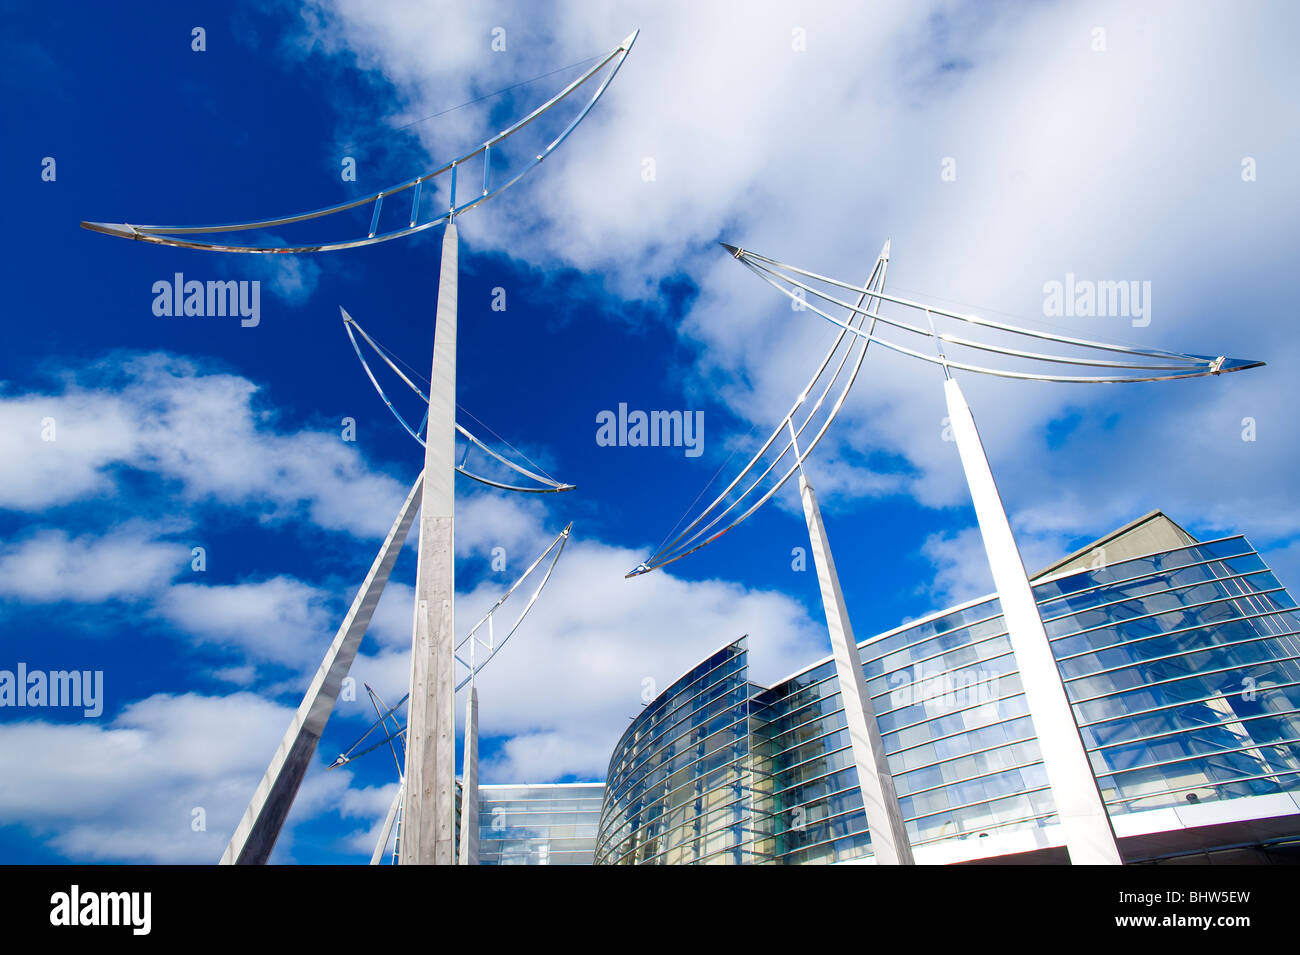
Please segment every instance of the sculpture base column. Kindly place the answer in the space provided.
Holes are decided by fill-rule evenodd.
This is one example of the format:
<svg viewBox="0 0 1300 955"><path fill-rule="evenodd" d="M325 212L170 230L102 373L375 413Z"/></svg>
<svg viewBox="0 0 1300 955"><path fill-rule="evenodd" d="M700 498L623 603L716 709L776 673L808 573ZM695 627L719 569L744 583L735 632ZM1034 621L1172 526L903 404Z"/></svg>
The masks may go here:
<svg viewBox="0 0 1300 955"><path fill-rule="evenodd" d="M405 779L407 783L401 835L400 860L403 864L454 864L455 833L454 606L454 479L458 256L457 226L449 222L444 233L431 375L416 588L416 605L412 652Z"/></svg>
<svg viewBox="0 0 1300 955"><path fill-rule="evenodd" d="M867 689L859 651L853 633L813 488L801 473L800 487L838 679L876 864L913 865L914 860L875 714Z"/></svg>
<svg viewBox="0 0 1300 955"><path fill-rule="evenodd" d="M459 863L463 865L478 865L479 855L479 797L477 777L478 742L478 699L476 686L471 683L466 703L466 715L462 785L460 842L459 851Z"/></svg>
<svg viewBox="0 0 1300 955"><path fill-rule="evenodd" d="M1076 722L1019 553L971 413L957 382L950 378L944 383L950 423L973 499L977 519L1027 703L1072 864L1122 865L1114 832Z"/></svg>

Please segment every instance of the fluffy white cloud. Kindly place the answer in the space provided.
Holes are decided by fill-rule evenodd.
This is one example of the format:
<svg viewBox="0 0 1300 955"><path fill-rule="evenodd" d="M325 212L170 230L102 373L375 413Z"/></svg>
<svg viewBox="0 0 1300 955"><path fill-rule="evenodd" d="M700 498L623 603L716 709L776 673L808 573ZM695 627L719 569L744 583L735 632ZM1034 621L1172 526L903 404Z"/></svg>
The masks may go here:
<svg viewBox="0 0 1300 955"><path fill-rule="evenodd" d="M300 666L317 665L338 626L329 611L324 591L293 578L281 576L264 581L226 585L175 584L160 595L154 611L174 627L198 641L236 648L253 660L271 661Z"/></svg>
<svg viewBox="0 0 1300 955"><path fill-rule="evenodd" d="M110 723L57 724L35 721L0 724L0 761L11 769L0 776L0 823L21 825L70 858L92 861L123 860L158 863L214 863L220 856L293 712L252 694L238 693L224 697L160 694L132 704ZM329 806L347 814L369 808L343 795L349 781L347 772L315 773L304 786L290 821L307 818ZM280 850L287 857L293 834L287 833ZM195 830L195 819L202 818L207 829Z"/></svg>
<svg viewBox="0 0 1300 955"><path fill-rule="evenodd" d="M399 481L370 469L353 445L340 440L337 434L309 429L281 433L257 403L255 384L238 375L202 372L193 362L156 354L107 361L66 380L60 393L11 396L0 399L0 507L22 510L45 509L94 496L111 497L115 486L111 469L122 466L147 471L179 484L185 499L258 509L269 521L304 516L320 527L372 538L384 535L408 489Z"/></svg>
<svg viewBox="0 0 1300 955"><path fill-rule="evenodd" d="M936 609L993 593L995 589L978 527L969 527L955 533L938 532L928 535L920 551L935 568L933 580L917 590L928 595ZM1070 551L1062 534L1028 529L1022 526L1018 529L1017 544L1027 572L1033 575Z"/></svg>
<svg viewBox="0 0 1300 955"><path fill-rule="evenodd" d="M0 594L35 603L61 602L96 603L111 599L136 599L153 593L190 565L190 547L158 538L159 528L137 521L101 535L72 536L61 530L43 530L0 550Z"/></svg>

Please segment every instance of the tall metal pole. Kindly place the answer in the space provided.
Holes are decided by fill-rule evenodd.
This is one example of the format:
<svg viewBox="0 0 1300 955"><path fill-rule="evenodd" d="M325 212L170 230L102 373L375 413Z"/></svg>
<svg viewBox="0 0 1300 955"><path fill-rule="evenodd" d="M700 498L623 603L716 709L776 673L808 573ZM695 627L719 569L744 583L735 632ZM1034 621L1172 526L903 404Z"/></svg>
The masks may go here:
<svg viewBox="0 0 1300 955"><path fill-rule="evenodd" d="M220 860L220 864L266 864L305 775L342 686L413 521L423 481L417 478L320 666Z"/></svg>
<svg viewBox="0 0 1300 955"><path fill-rule="evenodd" d="M459 865L479 865L479 795L477 771L478 767L478 699L476 685L471 681L467 697L462 778L461 823L459 851Z"/></svg>
<svg viewBox="0 0 1300 955"><path fill-rule="evenodd" d="M406 769L406 788L399 859L402 864L453 864L455 836L454 615L454 477L458 259L458 236L454 221L449 221L443 239L431 376L419 542L412 650Z"/></svg>
<svg viewBox="0 0 1300 955"><path fill-rule="evenodd" d="M859 649L855 640L815 493L805 476L800 473L799 485L811 542L842 700L874 855L877 865L914 865L914 859L873 706L866 685Z"/></svg>
<svg viewBox="0 0 1300 955"><path fill-rule="evenodd" d="M1048 779L1072 864L1121 865L1123 860L1056 663L971 411L955 378L946 377L945 390L950 423L975 508L981 534Z"/></svg>

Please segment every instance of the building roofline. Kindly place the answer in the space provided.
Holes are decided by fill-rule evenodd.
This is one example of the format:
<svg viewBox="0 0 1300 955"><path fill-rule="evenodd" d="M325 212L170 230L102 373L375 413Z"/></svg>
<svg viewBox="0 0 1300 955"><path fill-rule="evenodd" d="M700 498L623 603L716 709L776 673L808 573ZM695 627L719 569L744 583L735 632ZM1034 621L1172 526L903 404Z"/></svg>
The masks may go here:
<svg viewBox="0 0 1300 955"><path fill-rule="evenodd" d="M1050 577L1054 572L1099 547L1103 547L1110 542L1146 523L1161 517L1193 541L1200 543L1197 538L1159 509L1155 509L1131 521L1119 528L1061 558L1029 577L1031 583L1042 582Z"/></svg>
<svg viewBox="0 0 1300 955"><path fill-rule="evenodd" d="M740 636L725 641L690 665L670 681L667 686L650 700L642 703L642 712L631 718L628 725L622 732L611 753L611 757L621 749L625 739L636 723L644 715L645 711L685 678L687 674L714 656L731 647L748 640L749 633L747 632ZM747 642L743 650L747 657L748 651ZM748 660L746 660L746 671L748 674ZM746 679L748 683L753 684L752 680Z"/></svg>
<svg viewBox="0 0 1300 955"><path fill-rule="evenodd" d="M1158 515L1168 518L1162 511L1154 510L1093 542L1068 557L1054 563L1029 579L1032 587L1083 572L1076 570L1054 574L1048 574L1052 570ZM904 622L886 631L856 642L859 648L887 638L905 630L994 599L1000 595L994 591ZM1099 565L1091 570L1141 559L1189 547L1217 543L1239 537L1245 540L1244 535L1238 533L1208 540L1197 539L1171 519L1170 522L1195 542L1182 548L1173 548L1128 556ZM769 689L833 660L833 654L828 654L811 663L764 687Z"/></svg>

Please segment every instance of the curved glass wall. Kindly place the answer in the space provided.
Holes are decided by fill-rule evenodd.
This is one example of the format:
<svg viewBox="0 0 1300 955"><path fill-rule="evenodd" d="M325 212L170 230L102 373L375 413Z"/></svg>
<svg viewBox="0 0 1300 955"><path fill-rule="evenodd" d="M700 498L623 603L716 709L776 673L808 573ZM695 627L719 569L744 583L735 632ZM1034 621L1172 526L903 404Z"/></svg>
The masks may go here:
<svg viewBox="0 0 1300 955"><path fill-rule="evenodd" d="M750 753L752 685L747 680L745 643L743 639L711 655L666 690L645 708L620 739L608 772L595 859L597 864L747 863L755 861L749 822L752 815Z"/></svg>
<svg viewBox="0 0 1300 955"><path fill-rule="evenodd" d="M1243 537L1234 536L1089 569L1035 584L1033 590L1104 798L1112 814L1300 789L1300 620L1295 603ZM823 661L769 689L746 683L742 642L712 657L656 700L629 730L615 751L596 853L597 862L764 861L792 864L841 861L867 855L871 849L832 661ZM913 846L1054 824L1055 811L996 597L952 609L858 644ZM713 775L709 791L722 792L724 775L733 794L726 849L695 857L635 851L649 807L663 799L661 763L672 767L673 792L693 792L704 777L678 744L721 729L716 717L727 712L724 762L697 764ZM681 833L700 823L687 801L667 799L665 832ZM688 708L686 702L729 674L719 712Z"/></svg>

